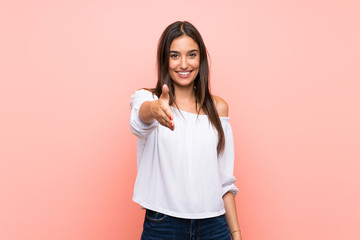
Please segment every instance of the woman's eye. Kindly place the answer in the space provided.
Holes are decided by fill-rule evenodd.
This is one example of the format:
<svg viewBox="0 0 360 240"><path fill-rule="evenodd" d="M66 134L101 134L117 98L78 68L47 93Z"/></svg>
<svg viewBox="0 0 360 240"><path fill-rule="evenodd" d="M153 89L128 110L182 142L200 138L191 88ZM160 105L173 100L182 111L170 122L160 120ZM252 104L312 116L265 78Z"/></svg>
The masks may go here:
<svg viewBox="0 0 360 240"><path fill-rule="evenodd" d="M171 58L175 58L179 56L176 54L171 54L170 56Z"/></svg>
<svg viewBox="0 0 360 240"><path fill-rule="evenodd" d="M197 54L195 53L190 53L191 58L192 57L196 57Z"/></svg>

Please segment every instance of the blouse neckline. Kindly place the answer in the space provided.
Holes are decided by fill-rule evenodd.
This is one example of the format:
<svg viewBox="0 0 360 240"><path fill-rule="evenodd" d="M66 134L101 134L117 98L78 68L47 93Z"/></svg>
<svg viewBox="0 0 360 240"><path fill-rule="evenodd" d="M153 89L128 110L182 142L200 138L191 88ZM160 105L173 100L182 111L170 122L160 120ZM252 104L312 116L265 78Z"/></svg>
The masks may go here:
<svg viewBox="0 0 360 240"><path fill-rule="evenodd" d="M207 115L205 114L199 114L190 112L183 110L170 106L171 109L176 110L189 115L192 116L207 117ZM220 116L220 119L230 119L230 117L228 117Z"/></svg>

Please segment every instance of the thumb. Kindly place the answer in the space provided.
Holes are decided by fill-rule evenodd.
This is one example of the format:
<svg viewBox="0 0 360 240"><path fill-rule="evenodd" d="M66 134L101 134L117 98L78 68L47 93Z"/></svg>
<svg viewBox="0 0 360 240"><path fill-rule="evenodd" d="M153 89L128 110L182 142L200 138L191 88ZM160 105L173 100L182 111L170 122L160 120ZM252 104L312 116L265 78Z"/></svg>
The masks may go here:
<svg viewBox="0 0 360 240"><path fill-rule="evenodd" d="M167 85L165 83L162 88L162 93L160 97L161 99L169 101L170 100L169 93L169 89Z"/></svg>

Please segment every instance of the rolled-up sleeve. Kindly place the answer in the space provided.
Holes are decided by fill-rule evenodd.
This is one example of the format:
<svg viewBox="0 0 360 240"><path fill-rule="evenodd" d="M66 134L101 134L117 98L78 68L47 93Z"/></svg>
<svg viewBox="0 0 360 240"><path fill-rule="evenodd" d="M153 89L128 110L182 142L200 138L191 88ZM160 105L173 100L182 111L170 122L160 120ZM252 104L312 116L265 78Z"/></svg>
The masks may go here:
<svg viewBox="0 0 360 240"><path fill-rule="evenodd" d="M159 123L155 120L151 123L147 124L142 121L139 116L139 111L142 103L149 101L157 100L158 99L156 95L153 95L150 91L143 89L135 91L135 93L131 95L131 99L130 104L131 107L130 126L132 133L139 137L146 137L157 127Z"/></svg>
<svg viewBox="0 0 360 240"><path fill-rule="evenodd" d="M236 196L239 191L235 184L236 179L234 176L234 146L233 135L231 126L229 122L229 117L220 117L221 121L224 132L225 138L225 147L223 152L219 156L218 162L219 166L219 172L220 178L222 182L222 195L230 191Z"/></svg>

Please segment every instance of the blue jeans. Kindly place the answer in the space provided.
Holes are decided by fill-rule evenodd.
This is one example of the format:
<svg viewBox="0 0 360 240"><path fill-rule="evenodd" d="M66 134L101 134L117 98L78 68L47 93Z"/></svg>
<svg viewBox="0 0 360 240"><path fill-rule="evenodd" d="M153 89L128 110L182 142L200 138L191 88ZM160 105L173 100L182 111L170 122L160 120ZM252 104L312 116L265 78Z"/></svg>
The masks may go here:
<svg viewBox="0 0 360 240"><path fill-rule="evenodd" d="M229 230L225 216L225 214L215 217L203 219L186 219L174 217L158 212L146 209L145 218L143 226L143 231L141 236L141 240L231 240Z"/></svg>

